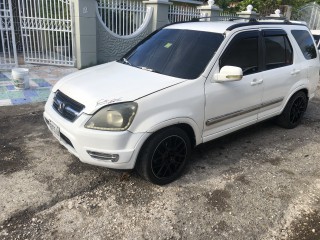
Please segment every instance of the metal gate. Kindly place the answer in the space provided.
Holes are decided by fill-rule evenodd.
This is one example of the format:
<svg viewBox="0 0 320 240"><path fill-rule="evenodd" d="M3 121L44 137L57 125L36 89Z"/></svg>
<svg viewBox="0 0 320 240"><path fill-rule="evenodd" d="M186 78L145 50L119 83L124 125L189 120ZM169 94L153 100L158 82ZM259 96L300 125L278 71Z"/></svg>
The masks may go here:
<svg viewBox="0 0 320 240"><path fill-rule="evenodd" d="M0 69L5 69L14 67L18 65L16 46L14 30L13 18L12 15L12 7L11 0L1 0L0 5Z"/></svg>
<svg viewBox="0 0 320 240"><path fill-rule="evenodd" d="M315 3L310 3L300 8L294 16L294 19L301 21L305 21L306 22L309 29L311 29L315 30L320 29L320 5L314 2Z"/></svg>
<svg viewBox="0 0 320 240"><path fill-rule="evenodd" d="M68 0L18 0L19 5L20 19L21 34L23 49L24 59L26 63L31 63L57 65L74 66L73 47L73 30L72 13L73 15L72 3Z"/></svg>

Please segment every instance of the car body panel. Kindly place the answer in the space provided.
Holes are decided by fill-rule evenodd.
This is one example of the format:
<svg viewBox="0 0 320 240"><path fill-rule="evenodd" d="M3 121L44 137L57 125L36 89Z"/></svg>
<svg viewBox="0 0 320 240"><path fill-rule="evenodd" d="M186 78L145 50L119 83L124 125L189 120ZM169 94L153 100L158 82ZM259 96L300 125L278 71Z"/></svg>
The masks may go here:
<svg viewBox="0 0 320 240"><path fill-rule="evenodd" d="M116 62L111 62L92 69L92 71L85 71L81 74L77 73L64 79L59 82L58 86L54 87L53 91L58 89L71 98L85 105L84 113L91 114L103 106L119 102L133 101L157 91L180 83L186 80L171 77L151 72L127 65ZM151 80L153 84L149 84Z"/></svg>
<svg viewBox="0 0 320 240"><path fill-rule="evenodd" d="M319 54L316 59L306 60L297 44L290 33L291 29L302 29L308 31L305 26L290 24L276 25L272 24L240 26L231 30L226 30L238 22L192 22L172 25L166 28L215 32L224 34L225 38L203 72L197 79L189 80L172 77L141 69L122 63L114 62L83 70L62 79L55 86L46 104L44 115L47 123L51 121L59 128L61 133L71 142L59 138L60 143L81 160L87 163L111 168L130 169L134 167L141 150L151 135L165 128L176 125L187 125L193 130L196 145L200 144L255 123L280 114L292 95L298 91L303 90L308 92L308 97L312 97L316 91L319 75ZM219 73L219 58L224 53L233 37L244 31L258 31L276 28L285 29L294 50L294 61L292 65L247 75L238 81L218 82L214 81L214 75ZM107 105L135 100L138 105L138 109L129 128L124 131L105 131L89 129L84 127L93 114L103 107ZM71 122L64 118L52 107L54 94L58 90L62 92L71 98L85 106L81 114L75 121ZM95 159L88 154L87 150L103 153L117 154L120 156L118 162L104 161Z"/></svg>

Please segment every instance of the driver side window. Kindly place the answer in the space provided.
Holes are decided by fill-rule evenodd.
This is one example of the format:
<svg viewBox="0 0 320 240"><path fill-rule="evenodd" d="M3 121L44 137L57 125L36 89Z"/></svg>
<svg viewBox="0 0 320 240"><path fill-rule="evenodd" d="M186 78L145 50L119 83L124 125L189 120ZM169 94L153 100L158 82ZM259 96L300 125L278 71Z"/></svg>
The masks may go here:
<svg viewBox="0 0 320 240"><path fill-rule="evenodd" d="M224 66L228 65L229 66L234 66L242 68L243 72L243 75L247 75L259 72L259 63L258 59L259 53L259 47L258 42L259 36L258 31L253 31L249 32L240 33L233 39L224 53L220 59L220 70Z"/></svg>

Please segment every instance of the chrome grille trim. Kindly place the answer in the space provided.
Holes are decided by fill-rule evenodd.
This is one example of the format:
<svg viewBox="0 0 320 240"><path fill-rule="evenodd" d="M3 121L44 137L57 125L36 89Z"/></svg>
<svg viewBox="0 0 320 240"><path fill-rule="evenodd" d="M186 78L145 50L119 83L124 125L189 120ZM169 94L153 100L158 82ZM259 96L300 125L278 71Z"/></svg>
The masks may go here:
<svg viewBox="0 0 320 240"><path fill-rule="evenodd" d="M85 107L85 106L69 97L60 91L58 90L55 94L54 98L53 99L53 103L52 107L56 110L57 113L66 119L72 122L75 121L82 112L82 111Z"/></svg>

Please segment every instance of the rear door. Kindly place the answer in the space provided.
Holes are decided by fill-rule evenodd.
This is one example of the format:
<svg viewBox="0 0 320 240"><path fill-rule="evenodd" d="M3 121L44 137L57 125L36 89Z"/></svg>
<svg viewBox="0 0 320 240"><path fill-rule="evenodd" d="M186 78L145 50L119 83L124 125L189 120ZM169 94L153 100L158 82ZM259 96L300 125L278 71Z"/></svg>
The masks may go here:
<svg viewBox="0 0 320 240"><path fill-rule="evenodd" d="M311 35L309 31L306 29L295 29L291 31L291 32L300 49L302 54L301 58L303 59L301 62L302 68L303 70L307 70L307 77L309 85L309 93L312 97L317 89L317 85L319 80L319 53L316 49Z"/></svg>
<svg viewBox="0 0 320 240"><path fill-rule="evenodd" d="M263 93L261 110L258 116L259 119L263 119L280 111L287 96L294 84L300 79L303 72L301 72L301 66L295 56L293 56L293 49L286 32L282 29L269 29L265 30L262 30L262 43L264 51L263 63Z"/></svg>
<svg viewBox="0 0 320 240"><path fill-rule="evenodd" d="M282 29L269 29L265 30L262 30L262 43L264 47L263 82L263 90L262 107L257 119L262 120L274 115L279 114L287 100L287 99L297 87L301 85L305 86L309 83L309 89L311 93L315 90L317 81L319 77L318 73L319 69L319 61L314 43L309 31L303 29L291 30L292 35L290 39L287 32Z"/></svg>

